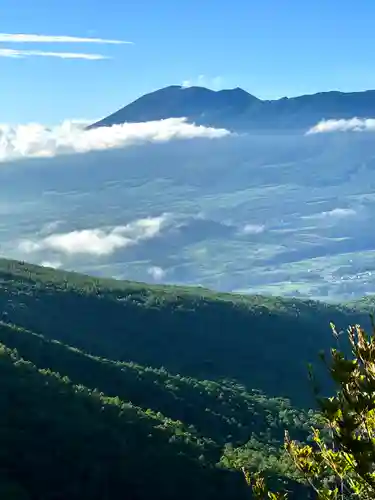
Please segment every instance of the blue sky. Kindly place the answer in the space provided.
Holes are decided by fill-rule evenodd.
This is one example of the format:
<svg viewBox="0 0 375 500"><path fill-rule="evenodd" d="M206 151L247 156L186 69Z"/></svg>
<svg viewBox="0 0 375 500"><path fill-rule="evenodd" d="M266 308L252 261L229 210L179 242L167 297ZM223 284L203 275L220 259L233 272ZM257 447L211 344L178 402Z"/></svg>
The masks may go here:
<svg viewBox="0 0 375 500"><path fill-rule="evenodd" d="M23 123L32 121L49 124L72 118L97 119L112 112L145 93L170 84L180 84L185 81L226 88L239 86L260 97L274 98L335 89L353 91L375 88L375 68L373 63L375 0L315 2L299 0L233 0L229 2L222 0L190 0L186 3L167 0L108 1L90 0L17 0L0 0L0 33L17 34L85 37L131 41L131 44L27 42L0 41L0 123ZM71 58L72 53L102 55L109 59L88 60ZM67 52L66 58L54 56L42 57L39 52Z"/></svg>

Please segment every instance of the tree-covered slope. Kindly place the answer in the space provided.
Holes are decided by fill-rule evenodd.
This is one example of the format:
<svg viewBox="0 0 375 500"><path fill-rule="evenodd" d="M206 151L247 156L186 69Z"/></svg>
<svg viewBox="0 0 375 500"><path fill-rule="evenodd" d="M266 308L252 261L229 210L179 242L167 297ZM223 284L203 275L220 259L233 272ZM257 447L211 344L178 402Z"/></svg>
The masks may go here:
<svg viewBox="0 0 375 500"><path fill-rule="evenodd" d="M218 382L174 375L163 369L157 369L132 363L116 362L92 356L53 340L47 340L42 336L12 325L0 323L0 342L12 349L16 349L18 353L23 359L28 360L41 369L46 369L67 376L74 384L81 385L102 392L111 397L118 397L148 411L159 413L173 420L182 422L187 429L200 439L209 439L211 446L211 458L219 459L223 446L228 443L243 445L253 434L266 443L271 439L281 443L283 439L284 429L293 427L302 437L308 432L310 421L307 413L293 408L288 401L282 398L267 397L259 391L247 389L243 386L227 381Z"/></svg>
<svg viewBox="0 0 375 500"><path fill-rule="evenodd" d="M306 375L306 363L315 360L317 349L327 349L332 342L328 322L333 321L341 328L358 319L367 323L367 314L354 307L335 306L317 302L256 296L247 297L227 294L216 294L200 288L187 289L169 286L157 286L121 281L97 279L73 273L62 272L7 260L0 263L0 306L4 320L80 349L87 353L113 360L131 362L156 368L164 368L171 373L211 380L232 379L249 387L259 389L270 395L288 397L297 405L309 405L312 399Z"/></svg>
<svg viewBox="0 0 375 500"><path fill-rule="evenodd" d="M311 392L306 375L306 361L315 359L318 348L328 348L332 343L329 320L345 328L348 323L364 318L371 306L369 301L348 306L330 306L315 302L218 294L199 288L193 289L97 279L3 259L0 264L0 486L1 498L63 499L68 498L126 498L135 499L164 498L240 499L246 497L245 484L238 470L242 465L266 472L272 480L286 480L298 498L305 498L305 490L298 482L282 449L284 430L288 429L295 438L306 440L315 417L308 407Z"/></svg>
<svg viewBox="0 0 375 500"><path fill-rule="evenodd" d="M3 387L0 393L0 491L8 498L81 498L122 498L122 491L126 492L124 498L204 498L243 498L245 484L237 469L243 464L254 469L262 468L273 481L287 480L293 491L301 488L288 471L289 463L281 450L283 431L286 427L302 439L306 437L312 416L302 411L293 409L287 400L269 398L257 391L247 391L241 386L171 375L165 369L159 370L130 363L120 363L94 357L58 342L9 324L0 323L0 379ZM110 467L113 482L104 495L109 473L106 467ZM108 454L109 464L102 468L103 454ZM192 483L189 479L191 473L195 478ZM189 488L185 488L185 481L189 481Z"/></svg>
<svg viewBox="0 0 375 500"><path fill-rule="evenodd" d="M68 377L57 374L49 370L39 370L31 363L20 358L17 352L0 345L0 376L2 387L0 393L0 484L12 485L25 492L25 498L51 499L160 498L188 498L230 498L230 490L234 489L241 498L241 484L238 477L223 469L215 468L206 457L211 443L197 438L186 430L183 425L149 411L145 411L119 398L110 398L99 392L72 383Z"/></svg>

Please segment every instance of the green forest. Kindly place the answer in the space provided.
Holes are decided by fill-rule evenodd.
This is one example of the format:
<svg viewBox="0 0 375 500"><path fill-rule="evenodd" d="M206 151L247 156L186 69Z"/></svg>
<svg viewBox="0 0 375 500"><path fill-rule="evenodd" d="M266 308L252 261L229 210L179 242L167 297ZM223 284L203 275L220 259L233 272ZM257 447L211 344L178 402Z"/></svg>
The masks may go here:
<svg viewBox="0 0 375 500"><path fill-rule="evenodd" d="M312 301L271 297L218 294L202 288L184 288L95 278L3 259L0 265L0 499L59 499L186 499L239 500L252 497L240 468L261 472L274 488L288 488L292 498L309 498L310 492L303 478L293 467L284 447L285 429L296 439L308 443L311 439L311 427L319 425L319 415L307 371L308 363L315 363L325 391L330 389L329 376L318 364L318 351L328 352L333 343L330 322L342 329L357 322L366 327L374 304L371 298L347 304L333 305Z"/></svg>

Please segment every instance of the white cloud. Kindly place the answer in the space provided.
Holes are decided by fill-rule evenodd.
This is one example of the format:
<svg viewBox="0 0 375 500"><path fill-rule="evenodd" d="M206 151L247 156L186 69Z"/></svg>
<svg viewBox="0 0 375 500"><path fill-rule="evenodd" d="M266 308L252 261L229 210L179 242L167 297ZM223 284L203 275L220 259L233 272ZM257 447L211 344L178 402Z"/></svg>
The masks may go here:
<svg viewBox="0 0 375 500"><path fill-rule="evenodd" d="M161 280L165 277L166 273L161 267L157 266L152 266L148 269L148 273L155 281L159 281Z"/></svg>
<svg viewBox="0 0 375 500"><path fill-rule="evenodd" d="M0 33L0 43L82 43L105 44L133 44L133 42L119 40L96 38L83 37L67 36L46 35L36 34L18 34Z"/></svg>
<svg viewBox="0 0 375 500"><path fill-rule="evenodd" d="M244 234L259 234L265 231L265 226L263 225L251 224L247 224L243 227L242 232Z"/></svg>
<svg viewBox="0 0 375 500"><path fill-rule="evenodd" d="M219 90L222 86L223 80L221 76L212 77L208 77L202 74L195 78L184 80L182 83L182 87L187 88L194 86L204 87L209 88L213 90Z"/></svg>
<svg viewBox="0 0 375 500"><path fill-rule="evenodd" d="M65 254L78 254L107 255L119 248L124 247L132 243L130 239L125 237L120 234L116 234L115 230L108 232L98 229L87 229L79 231L73 231L69 233L55 234L49 236L37 243L30 242L29 247L32 251L44 249L49 249L61 252Z"/></svg>
<svg viewBox="0 0 375 500"><path fill-rule="evenodd" d="M356 132L371 131L375 131L375 119L371 118L353 118L349 119L337 119L323 120L307 131L307 135L312 134L322 133L339 132L350 132L348 131Z"/></svg>
<svg viewBox="0 0 375 500"><path fill-rule="evenodd" d="M211 138L220 138L231 134L226 130L193 125L187 122L185 118L173 118L164 120L139 123L128 123L108 127L84 130L84 123L66 121L57 126L49 128L37 123L16 126L0 125L0 162L31 157L51 157L65 153L84 153L90 151L125 147L131 145L152 142L166 142L174 139Z"/></svg>
<svg viewBox="0 0 375 500"><path fill-rule="evenodd" d="M344 218L350 216L356 215L356 211L354 209L344 208L336 208L329 211L326 211L315 214L310 215L301 217L301 218L306 219L315 219L336 218Z"/></svg>
<svg viewBox="0 0 375 500"><path fill-rule="evenodd" d="M157 217L150 217L134 221L124 226L117 226L113 228L105 229L98 228L90 229L77 230L66 233L55 233L36 240L25 239L20 242L17 248L23 253L28 254L48 250L56 251L69 256L76 255L85 254L99 257L109 255L119 249L134 245L143 240L150 239L158 235L165 226L168 219L167 213L161 216Z"/></svg>
<svg viewBox="0 0 375 500"><path fill-rule="evenodd" d="M45 267L57 269L61 267L62 265L63 264L59 261L42 261L39 265L43 267Z"/></svg>
<svg viewBox="0 0 375 500"><path fill-rule="evenodd" d="M57 52L34 50L21 50L0 48L0 57L9 58L15 58L38 57L51 57L63 59L74 59L95 60L99 60L108 59L110 57L99 54L80 53L74 52Z"/></svg>

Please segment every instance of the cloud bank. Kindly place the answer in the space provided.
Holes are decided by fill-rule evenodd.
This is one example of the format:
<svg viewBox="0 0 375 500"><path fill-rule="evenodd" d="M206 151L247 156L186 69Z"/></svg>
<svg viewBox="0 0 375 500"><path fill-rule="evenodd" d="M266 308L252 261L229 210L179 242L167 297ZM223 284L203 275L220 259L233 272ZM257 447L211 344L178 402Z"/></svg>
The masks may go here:
<svg viewBox="0 0 375 500"><path fill-rule="evenodd" d="M133 42L118 40L98 38L82 37L70 36L62 35L58 36L54 35L30 34L18 34L0 33L0 43L81 43L104 44L133 44Z"/></svg>
<svg viewBox="0 0 375 500"><path fill-rule="evenodd" d="M167 213L157 217L150 217L137 220L123 226L118 226L111 228L97 228L78 230L65 233L53 233L45 237L33 240L29 239L22 240L19 244L18 249L26 254L31 254L47 250L51 250L68 256L87 255L98 257L107 256L113 253L117 250L131 246L145 240L151 239L157 236L167 224L168 220ZM55 266L50 266L43 264L48 267L57 267Z"/></svg>
<svg viewBox="0 0 375 500"><path fill-rule="evenodd" d="M322 133L339 132L356 132L375 131L375 119L371 118L353 118L349 119L337 119L323 120L307 131L307 135L312 134Z"/></svg>
<svg viewBox="0 0 375 500"><path fill-rule="evenodd" d="M125 147L131 145L149 142L165 142L175 139L209 138L213 139L227 136L231 133L224 129L217 129L195 125L187 122L185 118L172 118L164 120L139 123L128 123L89 130L85 130L83 124L75 121L66 121L55 127L49 128L39 124L29 124L16 126L0 125L0 161L16 160L21 158L40 157L52 157L60 154L79 153Z"/></svg>

